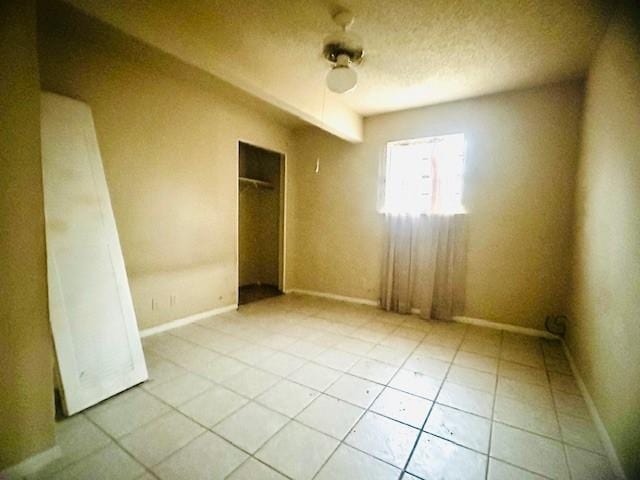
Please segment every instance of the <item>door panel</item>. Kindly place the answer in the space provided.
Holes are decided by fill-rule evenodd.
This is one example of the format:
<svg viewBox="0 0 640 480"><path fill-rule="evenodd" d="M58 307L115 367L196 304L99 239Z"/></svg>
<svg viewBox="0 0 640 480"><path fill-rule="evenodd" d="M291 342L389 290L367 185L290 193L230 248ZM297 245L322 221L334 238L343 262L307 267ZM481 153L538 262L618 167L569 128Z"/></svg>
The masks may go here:
<svg viewBox="0 0 640 480"><path fill-rule="evenodd" d="M90 108L82 102L49 93L43 93L41 115L43 176L45 208L50 317L63 391L63 404L67 414L73 414L147 379L147 373L123 259Z"/></svg>

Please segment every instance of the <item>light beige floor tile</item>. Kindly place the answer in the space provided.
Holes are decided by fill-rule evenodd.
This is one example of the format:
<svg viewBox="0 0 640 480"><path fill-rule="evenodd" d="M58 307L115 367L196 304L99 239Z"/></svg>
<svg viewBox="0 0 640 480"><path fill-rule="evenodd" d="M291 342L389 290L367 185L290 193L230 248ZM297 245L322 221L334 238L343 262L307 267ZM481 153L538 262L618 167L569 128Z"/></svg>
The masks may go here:
<svg viewBox="0 0 640 480"><path fill-rule="evenodd" d="M501 358L514 362L538 368L545 369L545 364L543 354L539 346L532 346L526 345L510 346L503 346L501 353Z"/></svg>
<svg viewBox="0 0 640 480"><path fill-rule="evenodd" d="M488 480L545 480L545 477L543 477L492 458L491 458L489 463Z"/></svg>
<svg viewBox="0 0 640 480"><path fill-rule="evenodd" d="M571 366L569 362L563 354L560 356L549 356L545 355L545 361L546 369L551 372L555 372L568 375L572 374Z"/></svg>
<svg viewBox="0 0 640 480"><path fill-rule="evenodd" d="M323 394L316 399L295 418L300 422L338 439L343 439L360 417L365 410L339 399L334 398Z"/></svg>
<svg viewBox="0 0 640 480"><path fill-rule="evenodd" d="M418 352L414 352L407 360L403 366L404 369L420 372L421 373L437 379L444 379L451 363L435 359L423 353Z"/></svg>
<svg viewBox="0 0 640 480"><path fill-rule="evenodd" d="M156 477L152 474L148 472L145 472L142 476L136 477L136 479L134 480L157 480L157 477Z"/></svg>
<svg viewBox="0 0 640 480"><path fill-rule="evenodd" d="M132 480L144 473L144 467L134 460L117 445L113 444L93 453L79 461L68 466L49 478L56 480Z"/></svg>
<svg viewBox="0 0 640 480"><path fill-rule="evenodd" d="M422 427L431 407L432 402L423 398L413 395L392 388L386 387L374 402L370 408L370 410L410 425L417 428L422 428Z"/></svg>
<svg viewBox="0 0 640 480"><path fill-rule="evenodd" d="M161 417L152 421L120 439L120 444L145 466L150 467L158 463L179 449L204 432L203 428L179 413L172 411Z"/></svg>
<svg viewBox="0 0 640 480"><path fill-rule="evenodd" d="M497 374L498 366L498 360L495 358L464 351L458 351L453 363L457 365L493 374Z"/></svg>
<svg viewBox="0 0 640 480"><path fill-rule="evenodd" d="M105 403L87 410L86 415L101 428L114 437L120 437L130 432L169 411L170 407L160 401L148 393L141 389L135 389L123 393L111 399Z"/></svg>
<svg viewBox="0 0 640 480"><path fill-rule="evenodd" d="M382 390L383 386L370 381L361 379L348 374L345 374L326 390L327 394L347 401L363 408L367 408Z"/></svg>
<svg viewBox="0 0 640 480"><path fill-rule="evenodd" d="M403 324L393 332L393 336L404 338L415 342L419 342L423 340L426 335L426 331L418 328L414 328L410 326ZM380 343L386 344L384 340Z"/></svg>
<svg viewBox="0 0 640 480"><path fill-rule="evenodd" d="M456 350L432 344L421 344L416 350L416 353L423 353L433 358L446 362L452 362L456 354Z"/></svg>
<svg viewBox="0 0 640 480"><path fill-rule="evenodd" d="M225 388L216 386L209 390L178 407L181 412L203 425L210 428L227 416L235 411L247 403L247 399Z"/></svg>
<svg viewBox="0 0 640 480"><path fill-rule="evenodd" d="M293 381L314 389L320 391L324 391L342 375L342 372L320 365L313 363L307 363L287 377Z"/></svg>
<svg viewBox="0 0 640 480"><path fill-rule="evenodd" d="M342 341L336 344L335 348L357 355L365 355L375 347L375 343L368 342L354 338L347 338Z"/></svg>
<svg viewBox="0 0 640 480"><path fill-rule="evenodd" d="M326 349L326 348L311 342L303 340L299 340L299 341L292 344L283 350L284 352L303 358L310 360L315 358Z"/></svg>
<svg viewBox="0 0 640 480"><path fill-rule="evenodd" d="M229 378L222 383L225 387L248 398L254 398L270 388L282 378L279 376L256 368L248 367L240 372L236 375Z"/></svg>
<svg viewBox="0 0 640 480"><path fill-rule="evenodd" d="M60 447L61 451L61 457L50 463L36 474L28 478L48 478L64 467L84 457L105 447L113 441L82 414L72 416L56 423L56 445Z"/></svg>
<svg viewBox="0 0 640 480"><path fill-rule="evenodd" d="M410 454L418 434L419 430L371 412L367 412L355 426L345 440L346 443L375 457L402 469Z"/></svg>
<svg viewBox="0 0 640 480"><path fill-rule="evenodd" d="M387 384L399 368L376 360L365 358L358 361L349 371L350 374L381 384Z"/></svg>
<svg viewBox="0 0 640 480"><path fill-rule="evenodd" d="M378 345L391 348L407 356L418 346L420 342L418 340L414 340L398 335L395 332L390 335L382 340Z"/></svg>
<svg viewBox="0 0 640 480"><path fill-rule="evenodd" d="M245 364L233 358L220 355L215 361L209 362L204 362L197 365L193 370L194 372L199 374L214 382L220 383L233 376L247 367Z"/></svg>
<svg viewBox="0 0 640 480"><path fill-rule="evenodd" d="M193 374L188 373L181 376L152 387L148 389L150 393L175 407L202 393L213 386L211 382Z"/></svg>
<svg viewBox="0 0 640 480"><path fill-rule="evenodd" d="M483 453L488 453L491 425L488 419L455 409L441 405L435 404L430 414L425 427L425 431L466 447L476 450Z"/></svg>
<svg viewBox="0 0 640 480"><path fill-rule="evenodd" d="M389 384L391 387L416 395L432 400L436 397L442 383L442 380L433 378L419 372L404 369L400 369L396 374Z"/></svg>
<svg viewBox="0 0 640 480"><path fill-rule="evenodd" d="M278 412L293 418L318 396L319 392L298 384L287 380L283 380L256 398L256 401Z"/></svg>
<svg viewBox="0 0 640 480"><path fill-rule="evenodd" d="M507 397L497 396L494 409L494 420L538 434L551 437L560 440L560 431L555 411L552 409L543 408L524 403Z"/></svg>
<svg viewBox="0 0 640 480"><path fill-rule="evenodd" d="M591 417L587 406L582 396L569 394L562 392L554 391L553 394L554 403L559 414L564 414L573 416L584 419L590 419Z"/></svg>
<svg viewBox="0 0 640 480"><path fill-rule="evenodd" d="M497 377L494 374L488 373L457 365L452 365L447 375L447 381L493 394L496 384Z"/></svg>
<svg viewBox="0 0 640 480"><path fill-rule="evenodd" d="M109 463L96 477L152 478L94 425L93 420L112 435L164 479L176 478L285 478L281 473L306 478L319 468L317 479L397 478L401 471L387 463L392 457L401 469L419 434L403 421L419 427L447 376L420 439L425 449L412 457L414 477L408 472L401 478L474 478L474 458L486 463L490 420L467 412L492 417L494 390L497 394L492 449L494 456L488 468L488 480L552 478L568 478L566 450L574 479L611 478L612 472L605 457L584 449L603 451L560 344L474 326L432 321L302 296L285 296L241 307L238 311L143 340L151 381L90 409L87 414L67 420L57 427L63 458L34 478L86 478L90 469ZM334 447L343 437L356 448L342 444L329 459L330 450L316 468L305 438L324 439ZM233 447L232 442L252 452L263 451L270 444L272 461L288 467L290 473L277 471ZM180 404L179 410L200 424L221 432L229 441L207 432L168 407L164 401ZM208 383L202 377L230 386L241 393ZM295 417L298 422L286 427L288 419L273 409ZM298 448L311 457L309 462L294 452ZM564 444L526 430L563 439ZM203 392L193 385L203 381L208 385ZM552 414L554 408L560 413L560 425ZM164 397L161 402L145 390Z"/></svg>
<svg viewBox="0 0 640 480"><path fill-rule="evenodd" d="M288 422L288 418L281 414L268 409L256 403L251 402L240 409L215 426L213 431L217 433L235 445L251 453L256 451L271 437Z"/></svg>
<svg viewBox="0 0 640 480"><path fill-rule="evenodd" d="M284 335L280 334L273 334L261 340L259 343L263 345L276 350L280 350L285 348L298 341L298 339Z"/></svg>
<svg viewBox="0 0 640 480"><path fill-rule="evenodd" d="M608 460L605 456L570 446L567 446L567 455L570 471L571 469L572 478L582 480L609 480L617 478Z"/></svg>
<svg viewBox="0 0 640 480"><path fill-rule="evenodd" d="M362 327L357 329L350 334L353 336L372 343L378 343L389 334L381 331L365 327Z"/></svg>
<svg viewBox="0 0 640 480"><path fill-rule="evenodd" d="M531 367L504 360L500 361L498 376L503 377L510 378L521 382L544 386L548 385L547 375L545 370Z"/></svg>
<svg viewBox="0 0 640 480"><path fill-rule="evenodd" d="M555 479L568 479L569 475L565 459L564 449L560 442L515 428L498 423L494 423L492 432L491 451L491 456L536 473Z"/></svg>
<svg viewBox="0 0 640 480"><path fill-rule="evenodd" d="M279 352L267 358L267 359L259 365L260 368L274 374L281 376L288 376L307 362L307 360L282 352Z"/></svg>
<svg viewBox="0 0 640 480"><path fill-rule="evenodd" d="M465 338L460 346L460 350L492 357L498 357L500 353L500 339L495 340L491 339L487 340L488 339Z"/></svg>
<svg viewBox="0 0 640 480"><path fill-rule="evenodd" d="M235 351L230 355L234 358L250 365L258 365L269 357L277 352L276 350L260 345L252 344Z"/></svg>
<svg viewBox="0 0 640 480"><path fill-rule="evenodd" d="M550 379L551 387L553 391L558 391L570 394L577 395L582 395L575 380L573 376L561 374L556 372L550 372L549 375Z"/></svg>
<svg viewBox="0 0 640 480"><path fill-rule="evenodd" d="M287 478L266 465L251 457L248 459L229 476L227 480L285 480Z"/></svg>
<svg viewBox="0 0 640 480"><path fill-rule="evenodd" d="M423 478L436 478L444 480L454 479L481 480L485 478L487 456L481 454L426 433L422 433L407 467L407 471Z"/></svg>
<svg viewBox="0 0 640 480"><path fill-rule="evenodd" d="M314 362L331 368L336 370L345 371L349 370L361 357L351 353L333 348L331 348L326 350L316 357L315 356Z"/></svg>
<svg viewBox="0 0 640 480"><path fill-rule="evenodd" d="M378 344L371 351L367 353L367 357L391 365L398 367L401 366L409 355L412 349L394 347Z"/></svg>
<svg viewBox="0 0 640 480"><path fill-rule="evenodd" d="M562 438L565 442L574 446L589 450L597 453L604 454L605 452L596 429L591 420L583 419L571 416L560 414L559 421L562 434Z"/></svg>
<svg viewBox="0 0 640 480"><path fill-rule="evenodd" d="M554 409L554 404L549 385L537 385L523 382L504 377L500 377L498 381L497 393L499 396L511 398L530 405L543 408Z"/></svg>
<svg viewBox="0 0 640 480"><path fill-rule="evenodd" d="M147 354L145 352L145 358L149 376L149 380L142 385L147 389L153 385L162 383L180 376L186 373L185 369L157 355L151 353Z"/></svg>
<svg viewBox="0 0 640 480"><path fill-rule="evenodd" d="M221 438L211 433L206 432L186 446L152 469L155 474L162 480L214 480L223 479L228 475L248 458L246 454Z"/></svg>
<svg viewBox="0 0 640 480"><path fill-rule="evenodd" d="M256 457L283 473L292 478L303 480L311 479L329 457L338 445L339 442L335 439L312 429L296 421L292 421L273 437L256 453Z"/></svg>
<svg viewBox="0 0 640 480"><path fill-rule="evenodd" d="M446 381L440 391L436 400L439 403L485 417L490 418L492 413L493 401L493 395L483 391L477 390Z"/></svg>
<svg viewBox="0 0 640 480"><path fill-rule="evenodd" d="M352 448L342 443L315 478L317 480L353 480L357 479L376 480L396 480L400 474L401 470L364 453Z"/></svg>

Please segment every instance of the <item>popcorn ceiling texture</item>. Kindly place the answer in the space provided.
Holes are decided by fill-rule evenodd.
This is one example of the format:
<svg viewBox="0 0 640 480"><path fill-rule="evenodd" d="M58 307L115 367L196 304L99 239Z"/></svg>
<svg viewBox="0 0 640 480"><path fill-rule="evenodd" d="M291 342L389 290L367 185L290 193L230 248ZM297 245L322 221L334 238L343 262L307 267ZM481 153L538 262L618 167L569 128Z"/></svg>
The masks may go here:
<svg viewBox="0 0 640 480"><path fill-rule="evenodd" d="M321 55L323 37L337 28L331 19L332 4L324 0L292 2L288 0L248 0L240 2L193 0L159 0L149 1L67 0L70 4L152 45L224 79L307 120L316 119L320 126L349 139L358 139L359 114L364 116L558 81L583 76L607 24L611 2L583 0L396 0L392 2L379 0L347 0L342 4L354 12L356 19L353 30L364 38L366 57L358 72L360 79L355 91L342 96L329 93L323 99L324 79L328 67Z"/></svg>

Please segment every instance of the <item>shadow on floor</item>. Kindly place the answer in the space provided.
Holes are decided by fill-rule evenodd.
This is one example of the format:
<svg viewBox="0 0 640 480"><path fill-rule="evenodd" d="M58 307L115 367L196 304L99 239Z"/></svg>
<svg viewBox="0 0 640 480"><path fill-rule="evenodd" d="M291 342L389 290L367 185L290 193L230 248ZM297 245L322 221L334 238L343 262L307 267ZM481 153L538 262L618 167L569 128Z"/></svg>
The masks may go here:
<svg viewBox="0 0 640 480"><path fill-rule="evenodd" d="M239 305L250 303L263 299L282 295L282 293L276 286L264 284L253 284L239 287Z"/></svg>

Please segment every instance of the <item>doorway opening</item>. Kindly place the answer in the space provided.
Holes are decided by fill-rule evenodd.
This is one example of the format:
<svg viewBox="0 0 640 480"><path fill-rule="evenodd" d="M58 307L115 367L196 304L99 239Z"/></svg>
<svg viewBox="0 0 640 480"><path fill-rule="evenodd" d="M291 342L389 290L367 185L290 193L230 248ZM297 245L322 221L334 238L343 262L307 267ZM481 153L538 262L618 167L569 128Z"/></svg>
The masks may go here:
<svg viewBox="0 0 640 480"><path fill-rule="evenodd" d="M238 246L238 303L241 305L282 294L283 280L284 236L283 232L284 218L284 154L262 148L239 141L238 156L239 165Z"/></svg>

